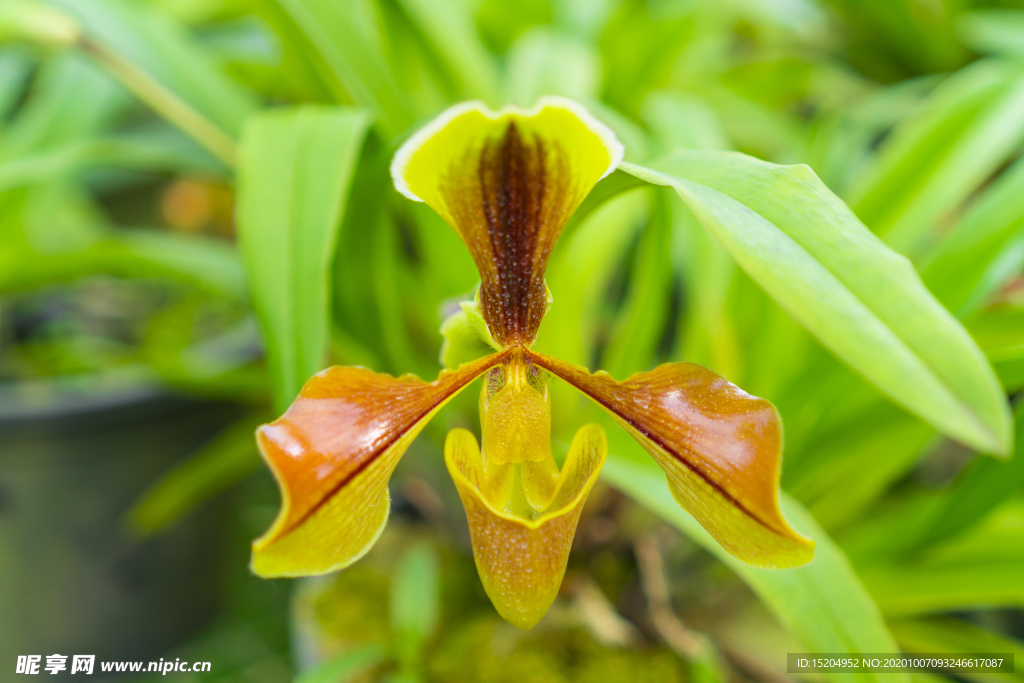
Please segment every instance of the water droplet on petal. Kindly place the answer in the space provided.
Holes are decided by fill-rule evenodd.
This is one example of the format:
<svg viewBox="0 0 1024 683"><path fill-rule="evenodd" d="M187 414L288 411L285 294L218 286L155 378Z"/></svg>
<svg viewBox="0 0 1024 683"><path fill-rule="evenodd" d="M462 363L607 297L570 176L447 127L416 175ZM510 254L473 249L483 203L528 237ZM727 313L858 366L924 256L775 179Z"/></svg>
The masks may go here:
<svg viewBox="0 0 1024 683"><path fill-rule="evenodd" d="M650 405L651 395L649 391L645 388L641 388L634 393L633 399L635 403L643 409L647 409Z"/></svg>

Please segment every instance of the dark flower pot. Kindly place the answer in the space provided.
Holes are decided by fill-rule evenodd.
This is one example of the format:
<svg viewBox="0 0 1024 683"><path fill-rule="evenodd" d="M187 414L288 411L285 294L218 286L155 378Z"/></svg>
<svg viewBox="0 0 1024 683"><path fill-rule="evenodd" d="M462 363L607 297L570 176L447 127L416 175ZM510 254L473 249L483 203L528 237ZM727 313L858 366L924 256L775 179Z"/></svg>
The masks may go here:
<svg viewBox="0 0 1024 683"><path fill-rule="evenodd" d="M123 529L122 517L140 493L172 465L216 433L235 412L230 406L189 401L140 387L87 393L61 391L38 405L25 405L25 386L0 386L0 668L3 681L13 676L18 655L51 655L68 655L68 671L74 654L96 654L98 678L100 661L158 659L161 653L196 632L217 610L221 588L220 561L227 519L223 505L208 505L165 534L143 541L132 539Z"/></svg>

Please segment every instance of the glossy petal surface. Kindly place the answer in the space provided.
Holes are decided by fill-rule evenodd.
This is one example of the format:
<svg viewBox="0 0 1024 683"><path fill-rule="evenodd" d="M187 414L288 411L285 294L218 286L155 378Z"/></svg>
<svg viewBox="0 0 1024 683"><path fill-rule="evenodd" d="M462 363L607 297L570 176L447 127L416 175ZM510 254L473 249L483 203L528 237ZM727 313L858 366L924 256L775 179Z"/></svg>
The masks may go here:
<svg viewBox="0 0 1024 683"><path fill-rule="evenodd" d="M531 343L548 304L543 277L549 254L565 222L599 179L613 170L622 158L623 149L612 132L573 101L550 96L528 111L510 106L495 113L475 101L450 108L407 141L396 154L391 169L396 188L413 200L426 202L457 231L471 252L481 276L480 310L494 339L501 345L517 342Z"/></svg>
<svg viewBox="0 0 1024 683"><path fill-rule="evenodd" d="M768 401L750 395L703 366L687 363L668 364L619 382L606 373L591 374L584 369L544 355L528 352L530 361L569 382L611 413L662 466L675 499L732 555L752 565L771 569L803 565L813 559L813 542L800 536L784 519L778 506L778 487L783 435L777 411Z"/></svg>
<svg viewBox="0 0 1024 683"><path fill-rule="evenodd" d="M549 471L540 463L527 462L498 466L505 471L497 472L492 467L485 472L483 458L475 437L467 430L452 430L445 444L445 460L466 511L476 565L486 592L500 615L514 625L525 629L537 624L557 596L582 508L605 460L607 448L604 430L598 425L583 426L576 434L550 500L542 509L536 509L526 499L532 475L545 479ZM494 477L500 477L506 486L493 487Z"/></svg>
<svg viewBox="0 0 1024 683"><path fill-rule="evenodd" d="M312 377L283 417L257 429L257 441L262 454L276 477L283 497L280 513L269 531L253 543L252 570L262 576L298 576L324 573L344 567L359 559L373 545L385 525L389 511L388 479L399 459L432 416L461 389L508 354L501 353L469 363L453 371L443 371L436 381L428 383L411 376L396 378L360 368L332 367Z"/></svg>

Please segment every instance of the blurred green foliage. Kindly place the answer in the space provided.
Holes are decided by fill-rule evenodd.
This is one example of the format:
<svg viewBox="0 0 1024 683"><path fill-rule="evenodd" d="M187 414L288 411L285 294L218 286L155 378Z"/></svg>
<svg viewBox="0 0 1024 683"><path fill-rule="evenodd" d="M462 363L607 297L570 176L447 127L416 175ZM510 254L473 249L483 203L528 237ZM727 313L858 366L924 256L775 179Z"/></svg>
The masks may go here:
<svg viewBox="0 0 1024 683"><path fill-rule="evenodd" d="M1006 404L990 405L975 380L988 371L983 351L1009 397L1024 389L1024 7L1008 1L541 0L6 0L0 14L0 380L26 386L53 376L124 372L181 392L239 402L253 413L156 483L128 518L137 532L152 533L259 467L254 444L243 436L255 420L287 405L306 377L331 362L431 377L440 370L441 323L472 293L477 273L459 238L426 207L399 198L387 177L390 155L415 127L458 100L530 104L543 93L575 97L616 131L630 161L682 179L683 199L618 172L601 183L566 229L547 270L554 304L539 333L541 350L620 378L668 360L700 362L779 407L787 433L783 483L790 518L819 541L815 564L792 572L757 572L730 561L667 496L660 475L638 465L631 442L613 437L608 479L695 542L674 541L715 568L719 558L749 586L670 562L677 608L689 617L694 595L683 579L728 596L718 619L694 616L731 669L759 679L780 671L783 649L949 651L998 647L1021 651L1024 561L1024 467L1019 445L1004 463L948 440L949 434L988 451L963 420L993 423ZM473 425L475 397L467 391L429 426L396 475L395 485L433 524L442 597L432 618L422 590L402 583L429 575L432 560L393 553L383 570L358 567L337 577L337 591L365 592L307 619L327 629L359 628L373 648L320 671L371 670L379 656L389 675L451 681L473 661L480 681L513 674L482 655L502 625L445 588L473 573L458 553L461 512L436 455L448 427ZM640 665L666 679L699 673L669 651L598 643L576 625L521 640L522 659L575 678ZM642 626L644 642L664 640L643 608L629 544L604 552L596 543L572 571L595 578L612 606ZM743 224L785 246L787 234L843 285L824 293L793 259L763 257L741 236ZM869 324L843 308L822 319L825 304L845 298L887 307L890 352L868 339ZM553 385L556 450L591 410L566 386ZM220 680L273 680L289 675L278 654L266 652L265 679L242 665L212 672ZM595 539L604 519L624 533L637 506L625 503L592 516ZM411 596L389 613L411 634L396 661L386 596ZM767 167L716 154L729 149L779 164L805 163L815 172ZM901 345L924 351L924 370L899 355ZM213 634L191 651L228 652ZM735 220L740 205L768 222Z"/></svg>

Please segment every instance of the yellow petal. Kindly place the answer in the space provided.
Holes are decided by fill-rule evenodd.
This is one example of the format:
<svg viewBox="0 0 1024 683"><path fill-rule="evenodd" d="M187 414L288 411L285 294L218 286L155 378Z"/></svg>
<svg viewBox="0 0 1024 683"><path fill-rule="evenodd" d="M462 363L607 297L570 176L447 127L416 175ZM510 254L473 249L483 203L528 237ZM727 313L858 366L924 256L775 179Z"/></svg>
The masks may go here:
<svg viewBox="0 0 1024 683"><path fill-rule="evenodd" d="M673 496L728 552L751 565L768 568L784 568L802 565L813 559L814 543L793 530L782 515L777 498L782 449L782 430L778 413L770 402L747 394L712 371L692 363L667 364L618 382L606 373L591 374L584 369L544 355L526 351L527 360L564 379L601 405L649 452L665 472Z"/></svg>
<svg viewBox="0 0 1024 683"><path fill-rule="evenodd" d="M518 342L532 343L548 302L543 277L550 252L566 221L599 179L611 172L622 159L623 149L612 132L576 103L565 98L547 97L527 111L511 105L495 113L478 101L461 104L447 110L413 136L397 151L390 170L397 190L413 200L426 202L457 231L471 252L481 276L480 310L494 339L502 345Z"/></svg>
<svg viewBox="0 0 1024 683"><path fill-rule="evenodd" d="M397 462L431 417L454 395L490 367L503 361L507 351L441 373L436 381L428 383L411 376L396 378L360 368L332 367L308 380L295 402L281 418L258 429L256 443L278 482L282 498L281 511L270 529L253 543L252 570L263 577L298 576L326 573L349 565L367 552L383 531L390 508L387 482Z"/></svg>
<svg viewBox="0 0 1024 683"><path fill-rule="evenodd" d="M539 368L524 363L522 350L515 349L506 363L490 368L485 377L480 398L481 437L488 464L504 464L528 461L539 462L550 459L550 398L546 382Z"/></svg>
<svg viewBox="0 0 1024 683"><path fill-rule="evenodd" d="M533 510L523 496L513 491L507 499L496 501L489 497L486 477L495 476L491 471L485 474L481 454L475 437L467 430L454 430L449 433L445 446L445 460L466 511L476 565L485 590L501 616L519 628L528 629L538 622L554 601L563 577L580 513L606 457L607 447L604 429L592 423L581 428L574 438L550 503L541 510ZM547 474L537 463L525 462L506 465L504 475L513 480L511 487L530 488L529 477L535 473L543 477Z"/></svg>

